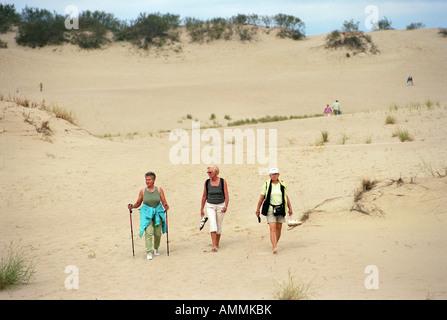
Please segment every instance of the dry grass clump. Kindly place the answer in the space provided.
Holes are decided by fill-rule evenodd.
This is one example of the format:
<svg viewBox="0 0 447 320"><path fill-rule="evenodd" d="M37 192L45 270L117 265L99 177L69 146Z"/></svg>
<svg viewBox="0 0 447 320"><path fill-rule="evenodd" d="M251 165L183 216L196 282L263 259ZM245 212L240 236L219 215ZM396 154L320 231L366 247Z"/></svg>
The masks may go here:
<svg viewBox="0 0 447 320"><path fill-rule="evenodd" d="M385 122L386 125L390 124L394 124L396 123L396 119L392 116L391 115L387 115Z"/></svg>
<svg viewBox="0 0 447 320"><path fill-rule="evenodd" d="M5 253L1 255L0 266L0 290L8 289L15 286L19 285L28 284L30 280L31 280L35 273L35 266L32 262L28 264L25 261L24 254L21 250L16 248L12 248L12 243L9 248L7 248Z"/></svg>
<svg viewBox="0 0 447 320"><path fill-rule="evenodd" d="M423 167L428 174L433 177L437 177L442 178L447 176L447 165L445 162L442 164L441 164L440 168L436 167L432 164L430 163L426 163L424 160L423 163Z"/></svg>
<svg viewBox="0 0 447 320"><path fill-rule="evenodd" d="M308 289L309 291L310 284L305 284L301 282L296 282L289 269L288 274L288 282L283 282L275 292L274 295L275 298L281 300L308 300L309 298Z"/></svg>
<svg viewBox="0 0 447 320"><path fill-rule="evenodd" d="M358 202L362 197L364 193L369 191L373 189L377 182L377 181L369 179L370 178L363 178L361 182L361 184L359 188L355 191L354 196L354 202Z"/></svg>
<svg viewBox="0 0 447 320"><path fill-rule="evenodd" d="M42 121L41 125L40 127L36 126L36 131L43 134L45 136L50 136L52 135L52 131L50 127L49 126L49 122L48 120L46 121Z"/></svg>
<svg viewBox="0 0 447 320"><path fill-rule="evenodd" d="M40 104L36 102L30 101L27 97L22 98L22 97L15 96L15 97L4 100L6 101L13 102L20 106L27 108L37 108L41 110L53 113L57 118L64 119L72 124L77 125L75 118L71 111L68 111L62 108L57 105L47 106L44 99ZM0 95L2 101L4 99L4 95Z"/></svg>
<svg viewBox="0 0 447 320"><path fill-rule="evenodd" d="M72 124L76 125L76 124L74 116L71 111L68 111L56 105L55 105L51 107L50 112L54 113L57 119L58 118L63 119L71 123Z"/></svg>
<svg viewBox="0 0 447 320"><path fill-rule="evenodd" d="M318 146L323 146L326 142L330 141L328 139L329 134L328 131L324 130L322 132L321 130L321 135L319 139L316 140L315 145Z"/></svg>
<svg viewBox="0 0 447 320"><path fill-rule="evenodd" d="M379 181L368 179L370 178L363 178L360 185L354 193L354 203L350 211L357 211L363 214L370 216L378 216L382 217L385 216L385 212L381 208L377 206L374 202L377 198L377 197L371 201L372 200L366 200L366 198L363 202L363 197L365 193L369 192L375 188ZM404 180L400 179L396 181L392 180L391 184L395 182L400 185ZM379 189L379 197L381 193Z"/></svg>
<svg viewBox="0 0 447 320"><path fill-rule="evenodd" d="M392 136L392 137L396 137L397 136L401 142L409 141L413 141L413 137L409 134L408 130L405 130L399 129L393 133Z"/></svg>

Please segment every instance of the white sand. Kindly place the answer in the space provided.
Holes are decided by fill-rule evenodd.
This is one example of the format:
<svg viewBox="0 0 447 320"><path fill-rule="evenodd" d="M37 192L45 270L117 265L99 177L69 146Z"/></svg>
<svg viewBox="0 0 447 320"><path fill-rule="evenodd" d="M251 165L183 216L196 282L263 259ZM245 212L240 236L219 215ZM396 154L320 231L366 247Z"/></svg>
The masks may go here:
<svg viewBox="0 0 447 320"><path fill-rule="evenodd" d="M436 28L411 31L383 31L370 34L381 52L377 55L362 54L348 59L344 50L328 51L323 48L325 34L297 42L260 34L256 42L246 43L220 41L202 45L182 42L182 51L141 52L125 44L115 44L103 50L84 51L72 46L31 49L15 46L12 33L0 37L8 42L8 48L0 50L0 93L5 98L0 103L0 242L3 252L11 242L36 263L36 273L30 284L0 294L0 299L272 299L276 288L292 274L295 280L310 285L309 299L447 299L446 210L447 178L431 177L429 167L445 175L447 156L447 63L447 41L439 36ZM170 163L169 152L174 144L162 130L191 129L190 114L204 126L214 124L209 118L213 112L222 127L217 129L222 138L229 114L233 120L273 115L300 115L322 113L325 105L340 100L344 114L338 117L315 118L242 126L242 130L277 129L278 160L281 176L287 183L296 218L314 207L307 222L289 231L284 225L279 254L272 255L267 224L256 222L254 213L265 176L258 175L259 164L221 164L221 176L228 181L230 200L219 252L211 252L208 225L199 232L200 204L207 163L183 165ZM144 173L150 170L157 172L156 185L162 186L170 205L169 218L170 257L166 257L166 235L162 238L161 255L150 261L145 260L144 238L138 238L139 219L138 210L134 210L135 259L132 255L127 203L136 201L139 190L144 187ZM79 126L74 126L37 108L24 108L8 101L15 96L26 97L33 101L58 105L74 113ZM354 193L363 177L380 181L374 190L364 194L361 204L370 216L352 210ZM365 289L365 268L371 265L378 267L379 289ZM79 290L67 290L65 267L75 265L79 271ZM399 129L407 129L414 141L402 142L391 134ZM46 138L34 129L47 119L53 134ZM324 129L329 132L329 141L323 146L314 146ZM416 84L412 87L406 87L406 77L411 74ZM396 120L395 124L385 125L385 118L390 113ZM121 134L108 140L91 135ZM427 99L435 103L431 109L425 106ZM388 109L394 103L400 106L397 111ZM38 91L40 81L44 84L43 92ZM404 184L391 183L403 178Z"/></svg>

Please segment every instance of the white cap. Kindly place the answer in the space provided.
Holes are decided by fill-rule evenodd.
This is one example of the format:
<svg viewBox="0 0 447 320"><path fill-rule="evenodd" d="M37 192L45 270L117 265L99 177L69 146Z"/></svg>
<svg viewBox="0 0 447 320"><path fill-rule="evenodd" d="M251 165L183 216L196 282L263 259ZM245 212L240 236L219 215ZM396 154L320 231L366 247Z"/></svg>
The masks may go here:
<svg viewBox="0 0 447 320"><path fill-rule="evenodd" d="M269 175L271 174L275 174L280 172L279 171L278 168L271 168L269 171Z"/></svg>

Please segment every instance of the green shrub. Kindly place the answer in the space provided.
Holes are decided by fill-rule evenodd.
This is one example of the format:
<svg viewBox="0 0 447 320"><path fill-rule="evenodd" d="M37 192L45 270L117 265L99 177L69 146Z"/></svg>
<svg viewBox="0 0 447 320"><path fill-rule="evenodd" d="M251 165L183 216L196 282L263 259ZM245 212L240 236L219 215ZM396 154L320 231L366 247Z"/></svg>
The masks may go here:
<svg viewBox="0 0 447 320"><path fill-rule="evenodd" d="M334 49L343 48L350 50L356 53L361 52L368 52L375 54L379 52L376 46L372 41L370 36L361 31L344 32L340 32L337 30L333 30L326 38L326 48Z"/></svg>
<svg viewBox="0 0 447 320"><path fill-rule="evenodd" d="M326 38L326 41L329 42L333 42L338 41L338 40L340 37L340 32L337 30L333 30L331 33L330 32Z"/></svg>
<svg viewBox="0 0 447 320"><path fill-rule="evenodd" d="M359 22L354 23L354 19L349 20L351 21L347 21L345 20L343 24L343 32L355 32L359 31Z"/></svg>
<svg viewBox="0 0 447 320"><path fill-rule="evenodd" d="M222 39L229 40L233 33L232 26L226 19L220 18L215 18L210 20L204 21L194 18L188 17L184 19L186 30L191 38L191 42L198 42L202 43Z"/></svg>
<svg viewBox="0 0 447 320"><path fill-rule="evenodd" d="M71 39L70 42L77 45L82 48L87 49L93 49L100 48L111 41L106 37L109 31L116 33L121 26L121 22L111 14L103 12L97 11L92 12L88 10L83 12L79 16L79 29L74 29L70 30Z"/></svg>
<svg viewBox="0 0 447 320"><path fill-rule="evenodd" d="M16 38L16 42L20 45L35 47L42 47L46 45L60 44L66 41L64 34L65 30L64 17L55 13L53 14L49 11L45 9L31 8L27 7L22 10L21 21L19 24L18 35Z"/></svg>
<svg viewBox="0 0 447 320"><path fill-rule="evenodd" d="M245 25L249 24L249 16L244 14L237 14L237 15L232 17L230 20L232 24L238 24Z"/></svg>
<svg viewBox="0 0 447 320"><path fill-rule="evenodd" d="M20 16L16 13L15 8L13 4L12 5L6 4L4 5L0 3L0 33L5 33L9 31L12 25L17 24L20 20Z"/></svg>
<svg viewBox="0 0 447 320"><path fill-rule="evenodd" d="M15 13L14 5L0 5L0 33L8 31L12 24L18 24L19 30L16 39L17 44L33 47L42 47L46 45L57 45L67 42L77 45L82 48L89 49L99 48L111 41L108 34L113 33L113 41L127 41L141 48L147 49L151 46L162 46L179 40L179 32L180 20L179 15L154 13L150 14L142 13L134 20L129 23L117 19L111 14L100 11L84 11L79 16L79 29L66 30L65 25L65 17L44 9L28 8L23 9L21 16ZM255 37L259 29L259 25L263 25L268 28L273 25L279 28L277 35L283 38L289 38L299 40L305 37L303 21L296 17L284 14L278 14L274 16L260 16L256 14L238 14L229 19L219 18L204 21L194 18L184 18L186 29L193 42L206 42L221 39L229 40L235 35L242 41L250 41ZM3 48L5 43L0 43Z"/></svg>
<svg viewBox="0 0 447 320"><path fill-rule="evenodd" d="M253 40L253 39L256 34L258 30L257 26L251 26L239 24L235 25L236 33L239 37L239 40L244 41L249 41Z"/></svg>
<svg viewBox="0 0 447 320"><path fill-rule="evenodd" d="M422 23L413 23L409 24L406 28L406 30L412 30L422 28L423 28L426 26Z"/></svg>
<svg viewBox="0 0 447 320"><path fill-rule="evenodd" d="M387 19L389 18L385 17L378 21L378 24L379 30L388 30L392 29L391 25L392 23L393 22Z"/></svg>
<svg viewBox="0 0 447 320"><path fill-rule="evenodd" d="M128 41L141 48L148 49L151 45L161 46L169 40L174 41L178 41L178 31L176 31L180 24L179 15L154 13L150 14L140 13L140 16L128 26L125 27L115 33L116 40L123 41Z"/></svg>
<svg viewBox="0 0 447 320"><path fill-rule="evenodd" d="M295 40L299 40L305 37L304 29L305 25L299 18L290 15L280 14L273 16L260 16L256 14L247 15L245 14L237 14L229 19L217 18L205 21L194 18L188 17L184 19L186 29L193 42L206 42L221 39L229 40L234 33L243 41L251 41L257 33L261 24L268 28L273 24L279 28L278 36L284 38L290 38Z"/></svg>
<svg viewBox="0 0 447 320"><path fill-rule="evenodd" d="M102 48L100 47L110 41L106 38L106 30L102 29L103 28L99 28L93 31L89 31L77 32L71 40L71 43L75 44L84 49L93 49Z"/></svg>
<svg viewBox="0 0 447 320"><path fill-rule="evenodd" d="M281 28L279 32L278 31L278 36L282 38L291 38L295 40L302 40L305 36L304 29L305 25L300 18L291 15L281 14L276 14L273 18L277 26Z"/></svg>

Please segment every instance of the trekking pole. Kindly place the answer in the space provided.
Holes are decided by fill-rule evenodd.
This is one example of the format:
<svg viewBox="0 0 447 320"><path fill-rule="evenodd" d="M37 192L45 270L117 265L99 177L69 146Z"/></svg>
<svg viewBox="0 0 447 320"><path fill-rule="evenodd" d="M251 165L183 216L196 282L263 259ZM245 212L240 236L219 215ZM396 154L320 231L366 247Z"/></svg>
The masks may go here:
<svg viewBox="0 0 447 320"><path fill-rule="evenodd" d="M166 231L167 237L167 254L169 257L169 247L168 232L168 212L166 209L166 225L167 231L166 229L167 233Z"/></svg>
<svg viewBox="0 0 447 320"><path fill-rule="evenodd" d="M129 208L130 220L131 233L132 245L132 249L133 257L135 256L134 251L134 245L133 234L132 219L132 209ZM130 203L129 205L131 205Z"/></svg>

